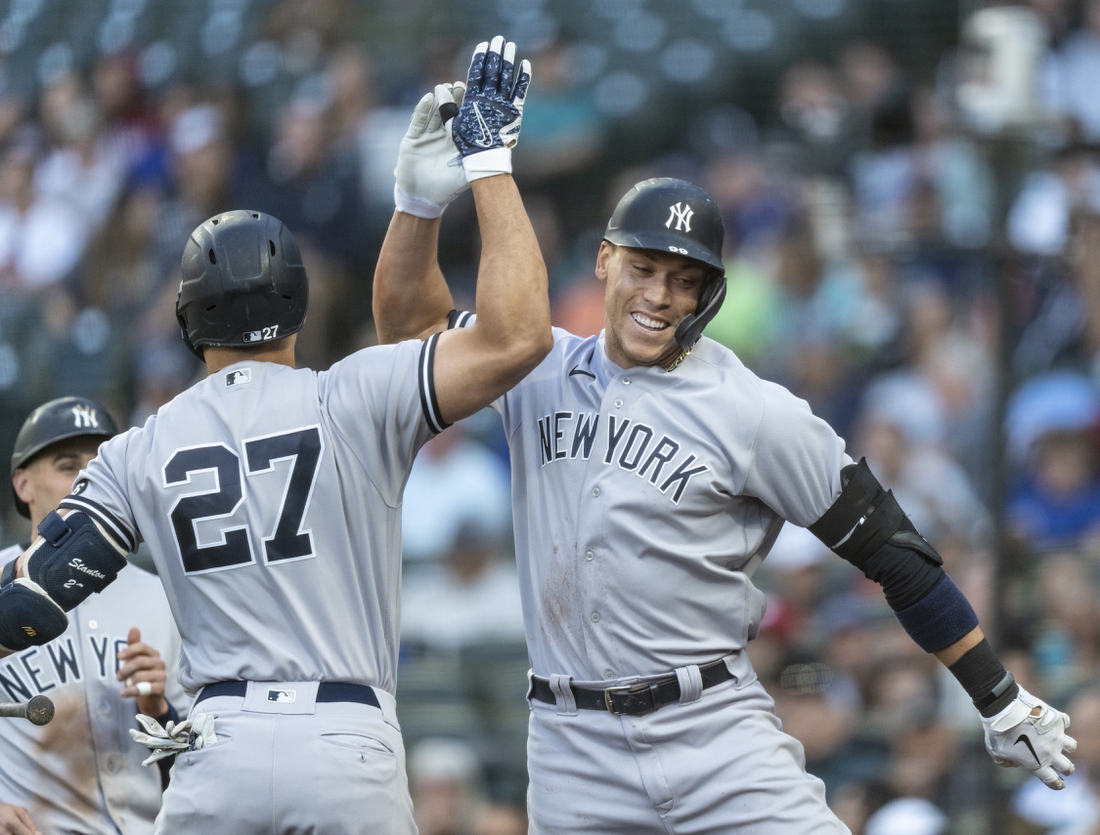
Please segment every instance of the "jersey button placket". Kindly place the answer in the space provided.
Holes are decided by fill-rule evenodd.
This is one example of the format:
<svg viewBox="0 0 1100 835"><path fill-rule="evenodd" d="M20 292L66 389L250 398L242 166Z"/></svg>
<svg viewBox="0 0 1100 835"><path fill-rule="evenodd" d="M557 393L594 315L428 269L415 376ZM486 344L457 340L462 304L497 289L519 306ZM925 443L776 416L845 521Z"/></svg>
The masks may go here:
<svg viewBox="0 0 1100 835"><path fill-rule="evenodd" d="M590 562L593 560L595 555L593 550L590 549L585 551L585 559Z"/></svg>
<svg viewBox="0 0 1100 835"><path fill-rule="evenodd" d="M597 623L600 621L601 617L599 613L594 611L590 616L592 622Z"/></svg>

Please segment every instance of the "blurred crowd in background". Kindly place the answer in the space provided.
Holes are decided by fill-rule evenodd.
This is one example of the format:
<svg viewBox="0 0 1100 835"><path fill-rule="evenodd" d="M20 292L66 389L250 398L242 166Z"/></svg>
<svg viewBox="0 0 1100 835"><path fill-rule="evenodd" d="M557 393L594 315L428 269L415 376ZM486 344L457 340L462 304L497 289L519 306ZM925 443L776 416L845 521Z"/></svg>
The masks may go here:
<svg viewBox="0 0 1100 835"><path fill-rule="evenodd" d="M770 598L760 637L749 651L787 729L805 744L808 769L826 782L830 802L856 835L983 833L1083 835L1100 832L1100 104L1100 0L1033 0L1021 5L1045 32L1036 64L1039 120L1029 129L990 134L961 116L958 91L967 80L961 31L982 3L941 0L525 0L217 0L175 5L163 0L7 0L0 17L0 450L36 404L69 393L101 399L123 424L137 425L198 378L200 367L181 342L174 312L183 246L192 228L219 211L245 207L275 214L298 236L311 280L310 315L299 341L299 364L319 369L374 341L370 313L372 269L392 210L393 164L413 103L437 82L462 78L473 42L502 30L535 65L514 170L548 264L555 324L586 336L602 329L602 288L591 270L605 221L620 195L645 176L682 176L707 188L725 217L728 301L706 333L734 350L750 368L806 399L867 462L941 554L1020 682L1072 716L1079 768L1060 794L990 765L977 716L956 682L904 635L877 588L802 529L787 527L755 579ZM526 653L511 537L508 459L497 416L488 411L450 429L424 447L406 491L404 623L398 697L420 830L425 835L506 835L525 832ZM460 305L471 307L479 244L469 195L447 210L440 259ZM29 536L0 490L0 545Z"/></svg>

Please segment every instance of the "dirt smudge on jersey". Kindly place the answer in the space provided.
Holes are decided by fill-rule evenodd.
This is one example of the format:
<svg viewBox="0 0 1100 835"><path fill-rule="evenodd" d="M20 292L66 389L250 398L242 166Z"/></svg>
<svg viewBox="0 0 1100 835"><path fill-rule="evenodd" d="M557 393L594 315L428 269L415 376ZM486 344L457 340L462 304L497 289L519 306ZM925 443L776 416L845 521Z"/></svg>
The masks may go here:
<svg viewBox="0 0 1100 835"><path fill-rule="evenodd" d="M54 718L46 725L41 727L39 740L42 750L50 752L52 757L64 757L65 769L60 782L50 781L55 787L64 786L64 797L49 798L81 817L93 818L98 814L99 780L96 766L95 751L84 687L72 687L47 692L55 707ZM36 812L32 809L31 814L33 819ZM39 808L40 815L46 811Z"/></svg>
<svg viewBox="0 0 1100 835"><path fill-rule="evenodd" d="M551 545L546 565L541 570L542 577L541 590L543 612L549 623L569 636L571 642L578 638L575 620L579 602L579 590L577 584L576 547L563 549L556 543Z"/></svg>

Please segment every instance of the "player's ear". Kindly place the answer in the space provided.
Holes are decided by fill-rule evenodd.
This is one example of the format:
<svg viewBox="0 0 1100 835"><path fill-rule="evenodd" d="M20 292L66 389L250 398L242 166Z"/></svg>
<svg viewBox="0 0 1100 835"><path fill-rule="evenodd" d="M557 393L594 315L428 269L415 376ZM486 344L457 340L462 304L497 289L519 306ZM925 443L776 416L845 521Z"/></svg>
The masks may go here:
<svg viewBox="0 0 1100 835"><path fill-rule="evenodd" d="M19 500L29 505L33 494L30 483L30 478L28 472L24 467L16 470L12 477L12 482L15 493Z"/></svg>
<svg viewBox="0 0 1100 835"><path fill-rule="evenodd" d="M598 252L596 261L595 274L598 280L602 281L606 281L608 276L608 267L616 246L608 241L602 241Z"/></svg>

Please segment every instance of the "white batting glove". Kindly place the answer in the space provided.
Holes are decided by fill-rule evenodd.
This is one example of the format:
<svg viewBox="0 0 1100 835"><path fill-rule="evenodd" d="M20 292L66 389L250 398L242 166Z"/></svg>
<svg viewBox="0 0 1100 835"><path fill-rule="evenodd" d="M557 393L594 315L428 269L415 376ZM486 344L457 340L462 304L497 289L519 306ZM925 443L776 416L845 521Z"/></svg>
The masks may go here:
<svg viewBox="0 0 1100 835"><path fill-rule="evenodd" d="M163 728L154 718L141 714L136 715L145 732L130 728L129 733L135 741L151 749L153 753L142 762L142 766L147 766L161 759L186 751L200 749L217 741L217 737L214 731L214 716L200 713L189 719L179 723L170 720Z"/></svg>
<svg viewBox="0 0 1100 835"><path fill-rule="evenodd" d="M992 717L982 717L986 749L997 764L1006 767L1024 766L1052 789L1061 789L1066 785L1061 775L1070 775L1076 767L1068 758L1077 748L1077 742L1065 732L1070 724L1069 716L1049 706L1020 687L1017 697L1004 709ZM1039 707L1038 715L1032 715L1032 710Z"/></svg>
<svg viewBox="0 0 1100 835"><path fill-rule="evenodd" d="M515 44L497 35L491 42L482 42L475 49L467 79L464 100L460 103L450 101L436 89L438 107L462 158L463 167L468 181L511 172L511 150L518 140L524 104L531 78L531 65L526 59L515 66Z"/></svg>
<svg viewBox="0 0 1100 835"><path fill-rule="evenodd" d="M451 85L437 85L435 93L426 94L418 103L413 112L408 130L400 145L395 175L395 206L397 210L423 218L432 219L441 216L447 205L468 187L460 155L440 117L438 102L443 90L443 100L461 105L465 88L461 81Z"/></svg>

